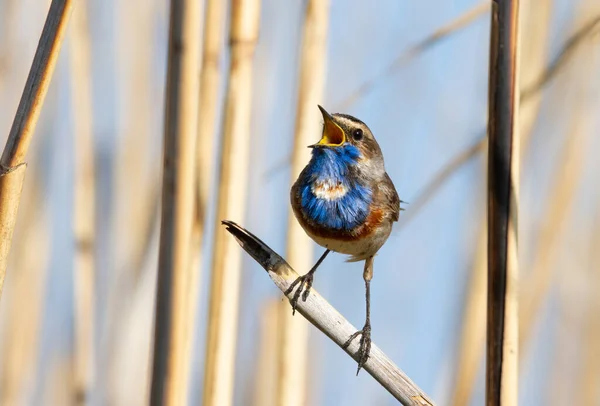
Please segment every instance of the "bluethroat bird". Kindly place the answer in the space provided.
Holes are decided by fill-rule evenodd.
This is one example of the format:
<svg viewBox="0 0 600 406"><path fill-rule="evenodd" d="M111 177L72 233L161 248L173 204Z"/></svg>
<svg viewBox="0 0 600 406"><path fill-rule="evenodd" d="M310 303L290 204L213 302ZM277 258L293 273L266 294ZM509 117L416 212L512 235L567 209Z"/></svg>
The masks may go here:
<svg viewBox="0 0 600 406"><path fill-rule="evenodd" d="M310 146L312 153L311 160L301 173L291 189L291 204L297 220L305 231L316 243L326 250L309 272L295 280L284 294L288 295L298 286L291 301L294 313L300 296L305 302L312 286L315 271L331 251L349 255L348 262L365 261L363 276L366 289L366 319L363 329L351 335L345 343L344 349L356 338L361 336L358 354L358 373L368 359L371 345L370 302L370 282L372 278L374 257L390 235L393 222L398 221L401 201L392 181L386 172L382 152L372 133L365 123L351 116L343 114L330 114L319 105L324 120L322 136L319 142Z"/></svg>

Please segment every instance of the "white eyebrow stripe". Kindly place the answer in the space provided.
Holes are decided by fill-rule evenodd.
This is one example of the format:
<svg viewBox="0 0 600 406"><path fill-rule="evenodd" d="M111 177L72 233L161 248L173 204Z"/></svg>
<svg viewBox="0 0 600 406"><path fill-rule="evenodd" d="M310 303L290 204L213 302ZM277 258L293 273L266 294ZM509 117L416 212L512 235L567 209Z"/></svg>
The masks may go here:
<svg viewBox="0 0 600 406"><path fill-rule="evenodd" d="M347 187L341 182L336 182L329 180L323 181L317 181L313 182L311 186L311 190L314 196L318 198L331 201L332 200L337 200L345 196L348 191Z"/></svg>

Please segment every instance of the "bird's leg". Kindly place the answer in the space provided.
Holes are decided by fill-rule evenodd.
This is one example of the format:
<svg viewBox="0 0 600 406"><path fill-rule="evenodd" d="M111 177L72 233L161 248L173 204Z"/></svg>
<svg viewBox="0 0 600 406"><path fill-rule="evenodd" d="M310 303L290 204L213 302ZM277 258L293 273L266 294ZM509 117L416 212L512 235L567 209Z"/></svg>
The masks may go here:
<svg viewBox="0 0 600 406"><path fill-rule="evenodd" d="M289 287L284 293L287 297L293 290L295 286L299 284L293 297L290 301L293 309L293 315L295 314L297 303L302 293L302 300L306 301L311 288L313 283L313 277L316 270L329 253L331 251L327 248L326 250L319 259L313 267L304 275L298 277Z"/></svg>
<svg viewBox="0 0 600 406"><path fill-rule="evenodd" d="M366 320L363 329L356 332L350 336L343 346L344 349L348 347L353 340L360 335L361 337L358 350L356 354L358 363L357 375L369 358L371 346L371 335L370 312L370 284L373 274L373 267L374 257L372 256L366 259L363 275L366 289Z"/></svg>

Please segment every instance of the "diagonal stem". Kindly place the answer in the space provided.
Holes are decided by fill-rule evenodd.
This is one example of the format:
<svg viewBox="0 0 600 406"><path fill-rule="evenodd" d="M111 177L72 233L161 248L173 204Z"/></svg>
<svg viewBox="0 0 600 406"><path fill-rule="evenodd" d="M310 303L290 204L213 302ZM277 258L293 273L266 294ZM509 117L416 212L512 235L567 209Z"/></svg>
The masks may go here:
<svg viewBox="0 0 600 406"><path fill-rule="evenodd" d="M369 358L363 368L374 378L393 396L405 406L433 406L434 402L402 371L376 346L372 345ZM275 252L257 237L232 221L222 221L222 222L244 250L251 256L266 270L273 281L281 291L285 292L290 285L299 275ZM340 348L356 329L343 316L313 289L306 302L299 301L297 310L310 322L325 334ZM353 343L343 350L354 358L359 347L359 343Z"/></svg>

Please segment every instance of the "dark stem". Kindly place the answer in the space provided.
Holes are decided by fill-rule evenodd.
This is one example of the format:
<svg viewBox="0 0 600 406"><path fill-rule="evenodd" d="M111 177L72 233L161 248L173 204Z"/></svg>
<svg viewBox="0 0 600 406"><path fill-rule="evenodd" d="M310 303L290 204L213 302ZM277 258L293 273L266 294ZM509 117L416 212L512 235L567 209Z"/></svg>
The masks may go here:
<svg viewBox="0 0 600 406"><path fill-rule="evenodd" d="M489 136L488 169L488 299L487 322L486 397L486 406L498 406L512 404L513 388L508 387L507 377L517 373L510 368L505 369L505 359L511 356L511 352L506 349L505 334L513 328L508 323L516 322L512 317L507 320L507 276L509 272L509 229L516 227L512 223L517 216L514 189L516 182L512 161L517 160L519 156L513 156L513 144L515 121L517 91L517 50L518 0L494 0L492 8L491 23L488 132Z"/></svg>

